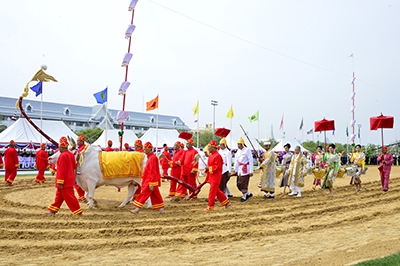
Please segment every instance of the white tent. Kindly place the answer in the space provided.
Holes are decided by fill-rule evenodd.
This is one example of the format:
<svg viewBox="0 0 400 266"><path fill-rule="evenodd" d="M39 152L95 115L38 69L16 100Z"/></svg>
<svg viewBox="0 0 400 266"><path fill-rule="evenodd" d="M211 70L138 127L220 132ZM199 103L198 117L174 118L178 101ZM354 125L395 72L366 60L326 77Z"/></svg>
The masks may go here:
<svg viewBox="0 0 400 266"><path fill-rule="evenodd" d="M108 129L107 132L104 130L97 140L91 144L98 145L101 147L106 147L107 145L108 140L110 140L113 142L113 146L115 147L119 147L119 136L118 132L121 131L118 129ZM139 138L135 134L134 130L124 130L123 139L123 143L127 143L131 146L133 146L135 141Z"/></svg>
<svg viewBox="0 0 400 266"><path fill-rule="evenodd" d="M37 146L41 143L49 143L49 141L43 136L24 118L20 118L16 121L4 131L0 133L0 146L4 146L8 144L10 140L14 140L17 144L17 146L31 144ZM61 121L56 121L42 120L42 125L41 130L56 142L63 136L69 136L75 139L77 138L76 134L66 125ZM40 129L41 122L40 120L32 119L32 120Z"/></svg>
<svg viewBox="0 0 400 266"><path fill-rule="evenodd" d="M280 139L278 143L272 150L275 152L279 152L284 151L284 144L285 146L288 142L291 146L290 151L294 151L295 146L300 146L302 152L307 151L305 152L310 152L302 146L299 141L300 140L294 139Z"/></svg>
<svg viewBox="0 0 400 266"><path fill-rule="evenodd" d="M179 133L176 129L159 129L153 128L149 128L140 139L144 145L147 142L151 142L154 147L157 145L158 147L162 147L163 144L167 144L169 148L170 147L173 147L174 143L180 139L178 139Z"/></svg>

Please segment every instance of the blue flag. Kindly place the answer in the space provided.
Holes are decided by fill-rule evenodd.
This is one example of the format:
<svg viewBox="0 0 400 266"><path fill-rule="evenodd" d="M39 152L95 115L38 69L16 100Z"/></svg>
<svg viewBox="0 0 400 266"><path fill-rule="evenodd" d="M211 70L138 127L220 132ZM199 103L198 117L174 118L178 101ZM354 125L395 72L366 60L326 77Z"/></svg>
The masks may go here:
<svg viewBox="0 0 400 266"><path fill-rule="evenodd" d="M93 94L96 99L97 103L102 104L106 102L107 102L107 92L108 88L104 89L104 90L97 93Z"/></svg>
<svg viewBox="0 0 400 266"><path fill-rule="evenodd" d="M42 93L42 83L40 80L37 84L30 88L30 89L36 93L36 97Z"/></svg>

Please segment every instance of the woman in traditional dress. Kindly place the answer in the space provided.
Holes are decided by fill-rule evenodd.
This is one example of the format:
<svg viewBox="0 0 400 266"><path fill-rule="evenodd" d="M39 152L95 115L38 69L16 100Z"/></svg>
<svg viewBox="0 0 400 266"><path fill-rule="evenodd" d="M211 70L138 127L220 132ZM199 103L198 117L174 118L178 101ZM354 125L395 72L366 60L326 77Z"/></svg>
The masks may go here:
<svg viewBox="0 0 400 266"><path fill-rule="evenodd" d="M352 155L349 161L353 163L353 167L357 169L356 170L355 172L352 176L350 182L350 184L355 186L356 188L356 192L359 192L361 189L361 181L360 176L365 170L365 155L361 150L361 145L359 144L357 145L356 146L356 152L352 154Z"/></svg>
<svg viewBox="0 0 400 266"><path fill-rule="evenodd" d="M316 153L313 154L312 159L313 164L314 162L315 169L325 169L325 163L322 162L323 157L322 146L318 146L317 149ZM321 188L321 179L317 178L314 178L313 185L313 189L315 190L317 186L320 186Z"/></svg>
<svg viewBox="0 0 400 266"><path fill-rule="evenodd" d="M325 176L323 183L322 188L328 188L330 192L329 196L333 196L333 183L335 182L338 172L339 168L340 160L339 156L335 153L335 148L336 148L335 144L330 144L329 147L329 152L325 153L325 154L322 161L326 163L325 167L326 171Z"/></svg>
<svg viewBox="0 0 400 266"><path fill-rule="evenodd" d="M286 192L286 187L289 187L288 181L289 173L289 166L291 161L292 155L292 154L290 151L291 145L288 143L284 145L284 150L285 150L282 157L282 165L281 163L282 171L283 171L282 176L279 182L279 187L283 187L283 192L281 193L285 194Z"/></svg>

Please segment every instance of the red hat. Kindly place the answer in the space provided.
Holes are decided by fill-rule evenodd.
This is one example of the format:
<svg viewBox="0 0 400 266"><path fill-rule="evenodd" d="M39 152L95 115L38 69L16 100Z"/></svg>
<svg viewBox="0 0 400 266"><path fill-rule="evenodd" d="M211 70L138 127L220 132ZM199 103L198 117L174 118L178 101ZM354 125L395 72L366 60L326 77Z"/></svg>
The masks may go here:
<svg viewBox="0 0 400 266"><path fill-rule="evenodd" d="M144 146L144 149L153 149L153 145L149 142L146 142Z"/></svg>
<svg viewBox="0 0 400 266"><path fill-rule="evenodd" d="M179 142L180 147L184 148L185 145L183 144L185 143Z"/></svg>
<svg viewBox="0 0 400 266"><path fill-rule="evenodd" d="M215 148L218 148L218 144L215 140L211 140L208 145Z"/></svg>
<svg viewBox="0 0 400 266"><path fill-rule="evenodd" d="M179 141L177 141L173 144L179 146L180 147L181 146Z"/></svg>
<svg viewBox="0 0 400 266"><path fill-rule="evenodd" d="M10 140L9 145L14 146L16 145L14 144L16 144L14 140Z"/></svg>
<svg viewBox="0 0 400 266"><path fill-rule="evenodd" d="M382 146L382 151L386 151L387 152L388 151L388 147L386 146Z"/></svg>
<svg viewBox="0 0 400 266"><path fill-rule="evenodd" d="M64 148L68 147L69 144L67 138L64 136L60 138L59 143L59 147L64 147Z"/></svg>
<svg viewBox="0 0 400 266"><path fill-rule="evenodd" d="M80 135L78 138L78 140L80 140L84 142L86 141L86 140L84 135Z"/></svg>
<svg viewBox="0 0 400 266"><path fill-rule="evenodd" d="M138 139L138 141L137 139L134 143L134 145L138 146L143 147L142 141Z"/></svg>
<svg viewBox="0 0 400 266"><path fill-rule="evenodd" d="M194 141L192 139L188 139L187 142L187 143L191 143L189 144L194 145Z"/></svg>
<svg viewBox="0 0 400 266"><path fill-rule="evenodd" d="M129 147L129 144L127 143L124 144L125 147Z"/></svg>
<svg viewBox="0 0 400 266"><path fill-rule="evenodd" d="M40 147L45 148L46 147L46 143L41 143Z"/></svg>
<svg viewBox="0 0 400 266"><path fill-rule="evenodd" d="M112 140L108 140L107 144L108 142L108 145L112 145L113 144Z"/></svg>

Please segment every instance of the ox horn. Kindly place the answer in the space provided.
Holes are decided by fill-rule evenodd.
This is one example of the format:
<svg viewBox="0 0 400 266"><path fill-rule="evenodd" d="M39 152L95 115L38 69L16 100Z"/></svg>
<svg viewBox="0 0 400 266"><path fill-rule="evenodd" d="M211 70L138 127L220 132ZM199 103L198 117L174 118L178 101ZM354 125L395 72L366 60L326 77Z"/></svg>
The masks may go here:
<svg viewBox="0 0 400 266"><path fill-rule="evenodd" d="M74 151L76 148L76 143L74 139L69 136L67 136L68 139L70 143L69 148L70 151Z"/></svg>
<svg viewBox="0 0 400 266"><path fill-rule="evenodd" d="M162 153L161 153L157 156L160 161L165 155Z"/></svg>

